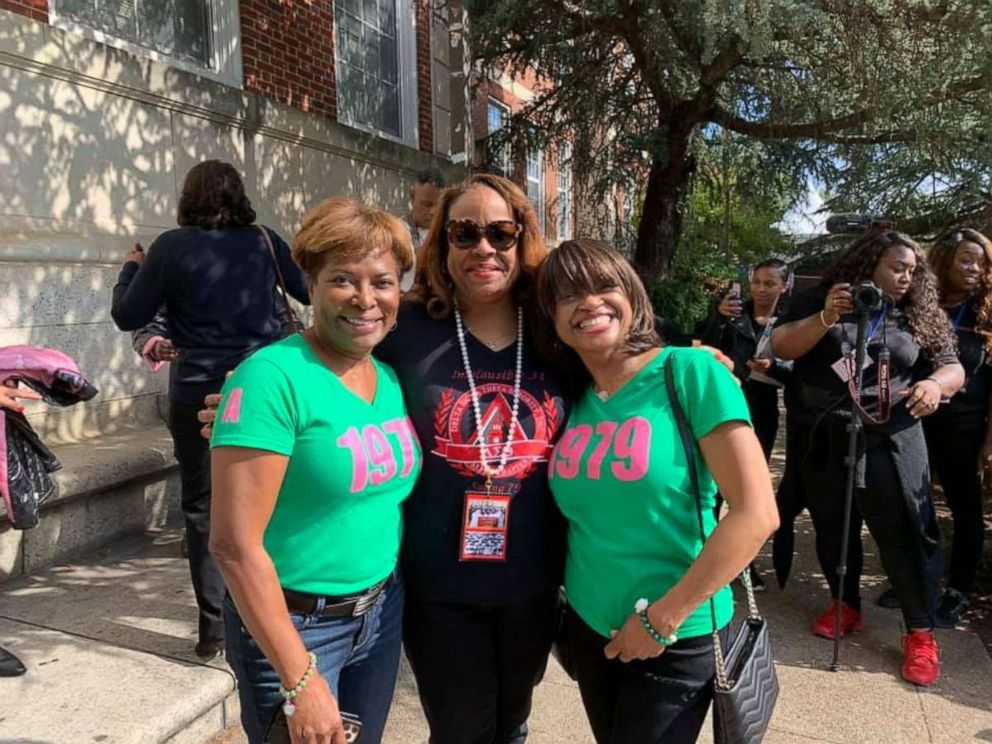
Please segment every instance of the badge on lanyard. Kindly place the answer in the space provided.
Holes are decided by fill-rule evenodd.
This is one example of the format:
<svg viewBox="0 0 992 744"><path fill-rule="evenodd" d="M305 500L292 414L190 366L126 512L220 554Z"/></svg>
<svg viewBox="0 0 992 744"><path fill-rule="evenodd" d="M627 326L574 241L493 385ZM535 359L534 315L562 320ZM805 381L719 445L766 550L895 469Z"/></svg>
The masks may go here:
<svg viewBox="0 0 992 744"><path fill-rule="evenodd" d="M509 494L493 492L488 484L486 490L478 491L467 491L465 495L460 547L460 561L505 561L507 557L508 532L511 498Z"/></svg>

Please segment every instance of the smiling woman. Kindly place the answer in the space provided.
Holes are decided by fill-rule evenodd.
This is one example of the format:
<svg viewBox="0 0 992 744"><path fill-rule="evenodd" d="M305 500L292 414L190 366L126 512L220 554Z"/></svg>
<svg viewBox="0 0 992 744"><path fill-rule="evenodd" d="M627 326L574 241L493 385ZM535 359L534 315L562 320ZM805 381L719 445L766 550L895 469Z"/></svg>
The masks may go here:
<svg viewBox="0 0 992 744"><path fill-rule="evenodd" d="M564 631L586 712L597 742L696 742L713 693L714 636L727 626L734 611L729 584L748 564L777 523L768 468L748 420L747 404L729 372L706 350L664 347L658 337L648 295L630 264L610 246L597 240L566 241L548 256L537 277L536 297L538 341L570 380L584 383L548 468L551 491L569 524L564 586L569 604ZM669 370L703 461L698 511L687 459L664 379ZM731 509L717 525L713 509L718 485ZM700 549L700 529L709 536Z"/></svg>
<svg viewBox="0 0 992 744"><path fill-rule="evenodd" d="M342 714L357 716L369 741L380 741L398 669L404 588L396 568L401 534L401 504L410 493L421 468L421 455L394 371L370 355L395 324L400 299L399 276L413 264L410 234L396 217L348 199L332 197L307 214L293 244L293 257L304 270L315 313L313 328L266 347L241 364L226 385L213 433L213 522L209 545L231 593L225 604L227 656L238 680L243 725L251 744L264 742L281 709L295 742L307 731L324 741L344 741Z"/></svg>

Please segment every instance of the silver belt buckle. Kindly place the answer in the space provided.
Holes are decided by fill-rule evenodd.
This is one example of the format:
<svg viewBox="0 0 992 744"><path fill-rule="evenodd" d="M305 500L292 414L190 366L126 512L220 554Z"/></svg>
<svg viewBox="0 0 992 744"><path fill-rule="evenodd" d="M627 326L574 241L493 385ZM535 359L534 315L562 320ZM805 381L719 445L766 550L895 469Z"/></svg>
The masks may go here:
<svg viewBox="0 0 992 744"><path fill-rule="evenodd" d="M352 615L356 617L364 614L374 605L380 594L385 584L385 579L371 588L363 595L356 600Z"/></svg>

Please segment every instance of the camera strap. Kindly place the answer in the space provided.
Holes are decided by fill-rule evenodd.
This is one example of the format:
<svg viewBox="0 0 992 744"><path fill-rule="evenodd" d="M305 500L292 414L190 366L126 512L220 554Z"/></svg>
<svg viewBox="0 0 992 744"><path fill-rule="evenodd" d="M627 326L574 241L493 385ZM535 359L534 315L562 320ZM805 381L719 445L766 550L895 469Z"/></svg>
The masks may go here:
<svg viewBox="0 0 992 744"><path fill-rule="evenodd" d="M879 352L877 374L877 413L873 414L862 406L860 393L856 383L855 368L856 364L853 351L847 350L844 356L844 361L848 372L847 383L850 397L862 417L868 422L874 425L882 425L889 420L891 412L892 391L891 386L891 355L884 341L886 334L884 324L887 309L883 308L869 327L867 333L867 344L871 341L881 328L883 336L883 344Z"/></svg>

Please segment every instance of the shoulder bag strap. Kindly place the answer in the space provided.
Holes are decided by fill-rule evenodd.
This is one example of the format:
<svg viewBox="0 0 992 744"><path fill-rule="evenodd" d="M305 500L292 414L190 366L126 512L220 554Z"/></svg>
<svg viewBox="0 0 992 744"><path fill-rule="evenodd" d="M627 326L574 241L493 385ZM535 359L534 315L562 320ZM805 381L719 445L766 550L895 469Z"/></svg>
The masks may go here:
<svg viewBox="0 0 992 744"><path fill-rule="evenodd" d="M279 287L282 293L284 305L284 310L286 318L286 324L290 334L295 334L298 330L295 318L289 306L289 296L286 288L281 270L270 235L263 225L255 225L261 233L268 248L275 270Z"/></svg>
<svg viewBox="0 0 992 744"><path fill-rule="evenodd" d="M666 388L684 450L697 512L697 518L701 540L706 541L699 476L697 465L695 440L690 428L683 408L677 394L671 360L666 361L664 372ZM727 672L717 625L714 599L710 597L709 604L713 633L713 641L717 686L727 688ZM746 589L750 618L758 618L756 603L747 570L740 574Z"/></svg>

